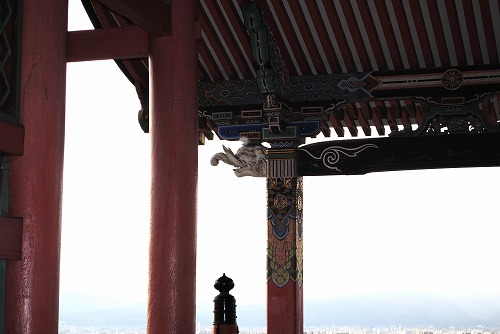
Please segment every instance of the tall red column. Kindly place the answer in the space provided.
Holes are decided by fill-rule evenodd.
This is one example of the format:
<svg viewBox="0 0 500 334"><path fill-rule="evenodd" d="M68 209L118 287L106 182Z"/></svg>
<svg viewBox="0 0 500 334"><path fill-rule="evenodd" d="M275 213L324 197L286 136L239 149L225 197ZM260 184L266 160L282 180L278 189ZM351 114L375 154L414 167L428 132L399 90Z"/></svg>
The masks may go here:
<svg viewBox="0 0 500 334"><path fill-rule="evenodd" d="M302 216L303 204L302 177L297 175L297 153L296 148L275 148L272 142L271 147L267 152L267 199L268 205L267 224L268 228L267 245L267 334L303 334L303 329L303 224Z"/></svg>
<svg viewBox="0 0 500 334"><path fill-rule="evenodd" d="M23 217L22 260L8 261L6 280L6 333L11 334L58 334L59 277L61 214L64 130L66 65L67 18L67 0L24 0L21 88L21 122L25 128L24 149L23 156L11 158L10 181L10 216Z"/></svg>
<svg viewBox="0 0 500 334"><path fill-rule="evenodd" d="M147 330L149 334L165 333L174 334L184 334L195 333L196 231L197 152L198 129L197 102L197 44L195 26L196 0L172 1L172 37L152 37L150 44L150 100L151 120L150 129L152 145L151 224L149 286L149 296L147 316Z"/></svg>

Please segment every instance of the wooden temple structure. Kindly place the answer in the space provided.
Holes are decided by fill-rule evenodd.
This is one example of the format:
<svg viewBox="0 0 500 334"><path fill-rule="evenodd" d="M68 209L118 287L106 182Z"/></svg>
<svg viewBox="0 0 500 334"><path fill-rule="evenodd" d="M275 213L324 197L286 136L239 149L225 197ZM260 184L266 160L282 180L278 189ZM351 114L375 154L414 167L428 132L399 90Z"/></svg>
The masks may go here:
<svg viewBox="0 0 500 334"><path fill-rule="evenodd" d="M64 132L66 62L113 59L136 88L142 108L138 118L142 130L150 133L152 146L151 231L147 333L195 333L196 195L198 145L215 136L225 140L241 140L244 146L235 153L228 150L213 158L233 164L238 175L267 176L268 215L267 280L267 333L303 333L302 212L302 177L312 175L361 174L370 172L411 169L500 165L500 0L141 0L81 0L96 30L67 32L67 0L0 0L0 149L1 159L0 226L0 333L17 334L58 333L59 268ZM307 146L306 138L321 135L333 139ZM340 141L348 133L354 138Z"/></svg>

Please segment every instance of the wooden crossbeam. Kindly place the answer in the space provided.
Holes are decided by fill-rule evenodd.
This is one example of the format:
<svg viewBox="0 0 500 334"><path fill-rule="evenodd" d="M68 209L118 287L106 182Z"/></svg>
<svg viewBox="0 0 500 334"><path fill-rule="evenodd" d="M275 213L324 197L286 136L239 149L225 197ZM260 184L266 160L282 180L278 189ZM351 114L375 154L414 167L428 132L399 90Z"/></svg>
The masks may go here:
<svg viewBox="0 0 500 334"><path fill-rule="evenodd" d="M354 73L307 76L293 76L289 78L290 86L289 107L310 107L320 105L328 105L333 101L358 102L362 101L407 99L411 100L416 96L424 97L435 96L472 96L481 92L489 92L500 91L500 70L491 66L488 71L478 71L475 66L466 66L460 68L466 78L462 87L454 91L446 90L439 79L445 69L433 69L434 73L426 73L430 70L402 70L389 77L386 72ZM199 82L199 105L201 109L206 110L249 108L247 106L262 106L262 98L259 93L257 81L253 79L237 80L206 82ZM381 82L378 86L371 87L370 91L360 88L346 88L341 84L353 77L362 77L367 75ZM434 77L433 86L420 88L413 86L412 81L421 79L426 75Z"/></svg>
<svg viewBox="0 0 500 334"><path fill-rule="evenodd" d="M301 146L299 150L299 175L304 176L337 175L344 175L363 174L371 172L442 168L467 167L485 167L500 166L500 133L494 133L443 135L425 135L414 137L394 137L332 141L324 142ZM333 165L327 165L328 159L323 158L329 155L339 158Z"/></svg>
<svg viewBox="0 0 500 334"><path fill-rule="evenodd" d="M68 32L68 46L67 61L69 62L114 59L126 59L148 57L149 53L149 34L144 30L136 26L127 26L129 27L111 28Z"/></svg>

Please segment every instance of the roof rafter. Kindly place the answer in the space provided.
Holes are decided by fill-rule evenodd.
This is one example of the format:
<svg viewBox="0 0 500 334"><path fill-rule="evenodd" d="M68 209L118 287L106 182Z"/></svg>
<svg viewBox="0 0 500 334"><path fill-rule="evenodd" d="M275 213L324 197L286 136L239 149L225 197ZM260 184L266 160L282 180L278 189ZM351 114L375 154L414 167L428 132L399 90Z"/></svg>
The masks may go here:
<svg viewBox="0 0 500 334"><path fill-rule="evenodd" d="M135 24L141 27L153 35L170 35L171 29L171 8L170 1L146 0L139 1L135 0L97 0L113 11L127 18Z"/></svg>

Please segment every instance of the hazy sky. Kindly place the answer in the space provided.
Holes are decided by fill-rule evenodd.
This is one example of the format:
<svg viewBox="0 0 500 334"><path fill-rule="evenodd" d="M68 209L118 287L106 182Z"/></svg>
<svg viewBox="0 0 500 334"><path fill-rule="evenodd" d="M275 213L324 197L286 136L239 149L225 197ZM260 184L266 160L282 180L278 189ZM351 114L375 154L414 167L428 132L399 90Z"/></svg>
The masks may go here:
<svg viewBox="0 0 500 334"><path fill-rule="evenodd" d="M304 291L306 299L326 298L341 295L402 291L436 294L449 297L500 294L500 226L498 222L500 178L499 167L380 173L358 176L304 177ZM93 300L97 307L143 303L147 300L147 275L149 219L149 135L142 132L137 122L137 112L140 106L135 90L113 61L68 63L66 132L61 269L61 299L76 301L77 296ZM265 180L261 178L236 178L230 166L211 167L210 156L222 150L222 143L236 151L240 143L215 141L199 148L197 301L200 308L211 308L215 290L212 283L224 272L236 282L234 294L239 304L264 304L266 300L265 284L266 270L266 199ZM70 0L69 30L91 29L79 0Z"/></svg>

